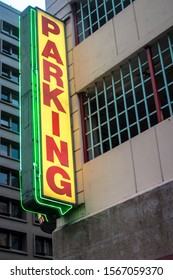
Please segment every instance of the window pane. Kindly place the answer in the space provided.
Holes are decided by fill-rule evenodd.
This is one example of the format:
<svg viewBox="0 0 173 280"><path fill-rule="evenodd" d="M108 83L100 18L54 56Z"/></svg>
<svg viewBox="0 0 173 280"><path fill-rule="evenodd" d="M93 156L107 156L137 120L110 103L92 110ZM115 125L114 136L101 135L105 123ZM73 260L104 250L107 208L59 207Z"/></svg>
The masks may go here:
<svg viewBox="0 0 173 280"><path fill-rule="evenodd" d="M19 188L19 178L18 174L17 174L14 172L12 172L11 175L11 186L18 188Z"/></svg>
<svg viewBox="0 0 173 280"><path fill-rule="evenodd" d="M11 153L11 157L17 159L19 159L19 148L14 145L12 145Z"/></svg>
<svg viewBox="0 0 173 280"><path fill-rule="evenodd" d="M4 21L3 22L3 31L4 31L9 34L10 34L10 24Z"/></svg>
<svg viewBox="0 0 173 280"><path fill-rule="evenodd" d="M1 143L0 148L0 154L4 156L9 156L9 153L8 144L4 143Z"/></svg>
<svg viewBox="0 0 173 280"><path fill-rule="evenodd" d="M0 230L0 247L2 247L7 248L8 246L8 234L5 232L1 232Z"/></svg>
<svg viewBox="0 0 173 280"><path fill-rule="evenodd" d="M11 128L13 131L18 132L19 132L19 121L17 120L12 119Z"/></svg>
<svg viewBox="0 0 173 280"><path fill-rule="evenodd" d="M22 245L23 239L22 241L22 236L17 234L12 233L11 237L12 241L11 239L12 244L11 245L12 249L18 250L22 251L23 250Z"/></svg>
<svg viewBox="0 0 173 280"><path fill-rule="evenodd" d="M0 184L7 185L9 184L9 180L7 179L9 179L8 172L4 171L0 171Z"/></svg>
<svg viewBox="0 0 173 280"><path fill-rule="evenodd" d="M8 208L8 202L0 200L0 214L2 214L7 215L9 213Z"/></svg>
<svg viewBox="0 0 173 280"><path fill-rule="evenodd" d="M1 89L1 99L5 101L10 102L10 96L9 92L6 87L2 86Z"/></svg>
<svg viewBox="0 0 173 280"><path fill-rule="evenodd" d="M47 240L45 242L45 254L48 256L52 256L52 242Z"/></svg>
<svg viewBox="0 0 173 280"><path fill-rule="evenodd" d="M36 254L44 254L44 240L40 238L41 239L37 238L36 239Z"/></svg>
<svg viewBox="0 0 173 280"><path fill-rule="evenodd" d="M1 114L1 125L8 128L10 127L10 124L9 117L5 115L2 113Z"/></svg>
<svg viewBox="0 0 173 280"><path fill-rule="evenodd" d="M8 23L4 21L3 22L3 31L10 35L15 37L18 38L19 38L19 28L18 28L15 26Z"/></svg>
<svg viewBox="0 0 173 280"><path fill-rule="evenodd" d="M9 66L2 64L2 75L5 77L10 78L10 70Z"/></svg>
<svg viewBox="0 0 173 280"><path fill-rule="evenodd" d="M18 59L18 54L19 50L18 52L18 47L8 42L4 41L3 40L2 50L5 54L9 55L14 58L17 59Z"/></svg>
<svg viewBox="0 0 173 280"><path fill-rule="evenodd" d="M12 217L18 218L21 219L23 218L23 211L19 203L12 202Z"/></svg>
<svg viewBox="0 0 173 280"><path fill-rule="evenodd" d="M12 96L12 103L13 105L18 107L19 105L19 97L13 93Z"/></svg>

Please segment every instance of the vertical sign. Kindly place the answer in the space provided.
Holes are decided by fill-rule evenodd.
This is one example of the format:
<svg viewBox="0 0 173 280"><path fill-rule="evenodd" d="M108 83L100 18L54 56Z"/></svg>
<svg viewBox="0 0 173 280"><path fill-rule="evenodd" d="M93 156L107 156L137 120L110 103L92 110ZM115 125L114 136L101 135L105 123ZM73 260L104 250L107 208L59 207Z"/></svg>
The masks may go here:
<svg viewBox="0 0 173 280"><path fill-rule="evenodd" d="M60 216L69 211L76 202L73 155L72 142L71 127L68 83L64 23L41 10L28 7L21 16L21 26L23 25L23 29L21 28L21 51L26 42L30 42L30 47L28 61L24 55L28 52L21 52L21 132L23 136L21 139L21 155L22 203L26 209L43 213L43 214L52 213L57 210ZM27 114L32 116L27 127L24 121L27 110L31 110ZM28 150L28 158L31 151L32 155L29 165L25 163ZM29 20L29 34L26 31L24 25ZM27 86L22 77L25 79L30 77L30 82ZM27 75L28 66L29 61L30 63L30 76ZM28 179L31 183L31 187L27 183L27 176L33 177ZM28 137L31 137L30 144L27 148ZM25 38L29 36L29 39Z"/></svg>

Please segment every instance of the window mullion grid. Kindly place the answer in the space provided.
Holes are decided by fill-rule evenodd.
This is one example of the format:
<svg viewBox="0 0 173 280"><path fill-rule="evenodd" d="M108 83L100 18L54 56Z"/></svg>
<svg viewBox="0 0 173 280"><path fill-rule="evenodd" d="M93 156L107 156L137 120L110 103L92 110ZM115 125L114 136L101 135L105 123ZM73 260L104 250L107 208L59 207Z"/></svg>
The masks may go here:
<svg viewBox="0 0 173 280"><path fill-rule="evenodd" d="M115 17L116 13L115 8L114 0L112 0L112 6L113 14Z"/></svg>
<svg viewBox="0 0 173 280"><path fill-rule="evenodd" d="M108 22L108 19L106 5L106 0L103 0L104 10L105 14L106 22Z"/></svg>
<svg viewBox="0 0 173 280"><path fill-rule="evenodd" d="M91 15L90 4L90 0L87 0L88 10L89 22L91 35L93 33L93 29L92 24Z"/></svg>
<svg viewBox="0 0 173 280"><path fill-rule="evenodd" d="M117 99L116 97L115 82L114 77L112 72L111 77L112 83L112 87L114 99L115 113L115 117L116 121L117 129L119 144L121 144L121 140L120 127L118 115Z"/></svg>
<svg viewBox="0 0 173 280"><path fill-rule="evenodd" d="M92 123L91 114L91 110L90 99L88 95L88 103L87 101L88 107L88 113L89 125L90 129L89 133L91 142L91 146L92 158L94 158L94 139L93 132Z"/></svg>
<svg viewBox="0 0 173 280"><path fill-rule="evenodd" d="M168 37L168 43L171 57L172 63L173 65L173 47L171 43L171 39L169 34ZM171 102L172 105L173 101L173 99Z"/></svg>
<svg viewBox="0 0 173 280"><path fill-rule="evenodd" d="M83 41L85 38L85 33L84 20L83 10L83 6L82 2L80 2L80 6L81 16L81 21L82 27Z"/></svg>
<svg viewBox="0 0 173 280"><path fill-rule="evenodd" d="M96 100L97 114L98 123L99 135L100 149L101 154L103 154L103 146L102 137L101 126L100 115L99 104L98 97L98 93L97 84L95 84L95 92Z"/></svg>
<svg viewBox="0 0 173 280"><path fill-rule="evenodd" d="M129 70L131 83L133 98L135 110L136 122L137 123L138 135L141 131L140 129L139 120L137 106L135 91L133 76L131 63L129 60Z"/></svg>
<svg viewBox="0 0 173 280"><path fill-rule="evenodd" d="M122 67L120 67L120 73L121 83L123 96L125 112L126 122L127 125L128 139L132 138L131 137L129 125L129 122L127 110L126 95L125 91L124 84L123 76Z"/></svg>
<svg viewBox="0 0 173 280"><path fill-rule="evenodd" d="M123 11L124 8L124 0L121 0L121 5Z"/></svg>
<svg viewBox="0 0 173 280"><path fill-rule="evenodd" d="M97 0L95 0L96 12L97 18L98 28L100 28L100 20L98 10L98 5Z"/></svg>
<svg viewBox="0 0 173 280"><path fill-rule="evenodd" d="M103 78L103 84L104 96L105 102L106 112L106 116L107 124L108 132L109 144L111 150L112 148L111 134L110 127L109 114L108 109L107 94L107 90L106 85L105 78Z"/></svg>
<svg viewBox="0 0 173 280"><path fill-rule="evenodd" d="M84 162L87 162L88 160L87 144L86 127L86 123L84 110L83 93L81 93L79 97L80 103L81 118L82 134L83 143L84 155Z"/></svg>
<svg viewBox="0 0 173 280"><path fill-rule="evenodd" d="M166 94L167 97L169 110L170 112L171 117L173 113L172 110L171 101L170 99L168 86L167 81L165 70L163 60L161 49L159 41L157 45L158 47L159 56L160 60L161 66L163 76L164 82L166 93Z"/></svg>
<svg viewBox="0 0 173 280"><path fill-rule="evenodd" d="M140 57L138 54L138 63L140 75L142 88L143 95L145 107L146 112L147 122L148 128L152 127L151 126L151 124L149 116L148 104L147 103L146 93L144 81L143 75L141 61L140 62Z"/></svg>
<svg viewBox="0 0 173 280"><path fill-rule="evenodd" d="M172 62L173 64L173 51L170 37L168 34L168 43L171 57Z"/></svg>

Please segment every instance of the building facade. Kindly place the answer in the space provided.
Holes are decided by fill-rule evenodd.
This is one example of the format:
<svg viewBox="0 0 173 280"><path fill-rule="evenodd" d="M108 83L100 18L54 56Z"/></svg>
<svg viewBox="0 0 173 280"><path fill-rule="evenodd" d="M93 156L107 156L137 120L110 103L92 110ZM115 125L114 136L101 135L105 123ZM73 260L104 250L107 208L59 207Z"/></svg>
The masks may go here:
<svg viewBox="0 0 173 280"><path fill-rule="evenodd" d="M50 0L46 2L46 11L63 20L66 26L67 53L71 102L71 111L74 148L76 183L78 204L69 214L57 220L57 226L53 234L53 253L55 259L171 259L173 255L173 90L173 0L112 0L92 0L72 1Z"/></svg>
<svg viewBox="0 0 173 280"><path fill-rule="evenodd" d="M20 113L19 110L19 48L19 11L1 2L0 3L0 259L52 259L52 239L50 234L47 234L41 231L38 221L37 216L23 211L20 202L19 174L20 162L20 151L19 120Z"/></svg>

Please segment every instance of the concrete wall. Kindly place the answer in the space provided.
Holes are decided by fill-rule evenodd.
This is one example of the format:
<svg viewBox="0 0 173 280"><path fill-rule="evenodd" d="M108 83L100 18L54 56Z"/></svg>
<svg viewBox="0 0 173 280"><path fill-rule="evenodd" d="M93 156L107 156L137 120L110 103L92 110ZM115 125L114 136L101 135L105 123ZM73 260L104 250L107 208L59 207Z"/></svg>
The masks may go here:
<svg viewBox="0 0 173 280"><path fill-rule="evenodd" d="M171 255L173 251L173 181L143 194L135 197L125 202L112 207L84 220L74 224L70 224L60 230L55 231L53 237L54 247L54 259L87 259L91 260L100 259L105 260L109 259L113 260L142 259L156 259Z"/></svg>
<svg viewBox="0 0 173 280"><path fill-rule="evenodd" d="M152 40L173 25L173 0L135 0L132 5L130 5L98 30L77 46L74 49L74 69L76 92L85 90L87 86L98 78L103 75L132 54L149 43Z"/></svg>

